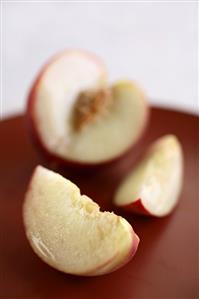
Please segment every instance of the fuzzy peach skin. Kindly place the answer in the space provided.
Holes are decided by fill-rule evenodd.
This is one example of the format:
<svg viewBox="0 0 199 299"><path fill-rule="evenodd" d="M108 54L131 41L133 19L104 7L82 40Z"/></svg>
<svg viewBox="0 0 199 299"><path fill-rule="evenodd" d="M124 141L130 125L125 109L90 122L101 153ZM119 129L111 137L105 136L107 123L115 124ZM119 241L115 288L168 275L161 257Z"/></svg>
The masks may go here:
<svg viewBox="0 0 199 299"><path fill-rule="evenodd" d="M110 164L122 157L136 144L143 134L145 128L148 121L149 109L145 96L141 89L134 82L128 81L122 81L117 83L112 86L114 97L114 103L109 113L88 125L80 133L74 132L71 128L70 117L72 113L72 108L79 93L85 90L93 89L108 88L107 72L101 60L94 55L82 50L68 50L56 56L41 70L34 83L29 94L26 115L30 130L35 144L45 158L62 166L80 168L93 168Z"/></svg>
<svg viewBox="0 0 199 299"><path fill-rule="evenodd" d="M183 182L183 153L181 145L179 141L175 135L165 135L156 141L151 145L140 163L130 173L123 181L116 192L114 200L115 205L127 211L135 213L160 217L165 216L172 212L178 202Z"/></svg>
<svg viewBox="0 0 199 299"><path fill-rule="evenodd" d="M23 209L23 217L26 235L32 248L37 255L45 262L56 269L66 273L84 276L96 276L112 272L121 267L133 257L137 249L139 242L139 238L134 232L131 226L125 219L110 212L100 212L99 206L88 197L80 194L79 188L74 184L60 175L43 167L39 166L34 170L25 198Z"/></svg>

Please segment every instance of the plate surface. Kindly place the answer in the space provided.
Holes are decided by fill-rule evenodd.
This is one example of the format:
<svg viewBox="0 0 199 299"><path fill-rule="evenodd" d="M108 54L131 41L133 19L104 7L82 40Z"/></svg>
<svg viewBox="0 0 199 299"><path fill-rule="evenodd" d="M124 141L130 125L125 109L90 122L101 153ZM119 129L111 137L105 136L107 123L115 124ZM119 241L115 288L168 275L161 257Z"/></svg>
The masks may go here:
<svg viewBox="0 0 199 299"><path fill-rule="evenodd" d="M133 226L141 240L138 250L133 260L121 269L113 273L99 277L88 278L66 275L51 268L44 263L34 254L25 237L22 220L22 205L25 191L33 169L39 163L45 165L32 145L27 132L23 116L17 116L0 122L0 134L1 138L0 157L0 215L1 227L0 250L0 299L48 299L53 298L61 299L65 298L76 299L88 298L127 299L194 299L199 298L198 251L197 245L199 234L198 226L199 198L198 190L199 178L199 118L196 116L164 109L152 108L150 123L143 140L123 159L116 164L103 170L92 172L75 174L65 170L63 174L78 184L82 192L88 195L101 205L103 209L112 210L111 201L115 189L122 178L131 168L150 142L160 136L167 133L175 133L181 141L184 149L185 161L185 172L184 185L179 204L175 210L170 216L160 219L156 219L123 214Z"/></svg>

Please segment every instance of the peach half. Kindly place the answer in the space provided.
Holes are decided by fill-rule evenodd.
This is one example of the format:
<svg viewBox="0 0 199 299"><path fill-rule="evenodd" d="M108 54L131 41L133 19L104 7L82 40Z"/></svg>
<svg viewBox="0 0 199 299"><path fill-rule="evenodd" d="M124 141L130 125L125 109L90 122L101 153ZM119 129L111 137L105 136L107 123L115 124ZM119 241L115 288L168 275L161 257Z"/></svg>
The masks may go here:
<svg viewBox="0 0 199 299"><path fill-rule="evenodd" d="M143 92L134 82L128 81L120 81L110 86L108 85L107 72L103 63L98 57L85 51L77 50L68 50L56 56L42 69L33 85L28 98L27 113L27 118L29 122L34 139L42 152L49 160L54 161L63 166L93 166L105 164L114 160L120 157L130 148L134 145L142 134L147 122L149 109Z"/></svg>

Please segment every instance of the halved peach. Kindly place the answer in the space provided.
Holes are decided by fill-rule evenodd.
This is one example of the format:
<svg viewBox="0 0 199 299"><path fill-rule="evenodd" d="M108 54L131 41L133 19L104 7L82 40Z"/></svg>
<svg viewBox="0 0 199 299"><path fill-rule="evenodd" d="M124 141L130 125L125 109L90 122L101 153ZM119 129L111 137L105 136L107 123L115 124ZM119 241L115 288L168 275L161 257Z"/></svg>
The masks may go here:
<svg viewBox="0 0 199 299"><path fill-rule="evenodd" d="M35 140L46 157L57 162L62 165L81 166L95 166L115 160L126 152L138 139L142 134L147 122L148 116L148 106L146 102L144 93L134 82L128 81L123 81L116 83L111 86L108 85L106 69L100 59L94 55L80 50L72 50L63 52L48 63L40 73L32 87L28 100L27 115Z"/></svg>

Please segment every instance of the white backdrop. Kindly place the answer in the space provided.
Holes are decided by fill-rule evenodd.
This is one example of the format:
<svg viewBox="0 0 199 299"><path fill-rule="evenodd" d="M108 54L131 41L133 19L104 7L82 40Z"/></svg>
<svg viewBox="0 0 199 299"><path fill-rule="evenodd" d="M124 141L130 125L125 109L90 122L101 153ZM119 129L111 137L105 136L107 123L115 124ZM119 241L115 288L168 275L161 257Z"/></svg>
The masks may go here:
<svg viewBox="0 0 199 299"><path fill-rule="evenodd" d="M129 78L136 79L145 89L154 105L173 107L193 112L199 111L199 104L197 96L197 69L198 65L197 54L197 2L167 2L117 3L86 3L38 1L25 2L21 1L4 1L2 5L2 81L1 88L3 116L23 111L25 105L26 95L32 81L41 66L51 55L65 48L83 48L95 52L104 59L109 69L111 81L120 78Z"/></svg>

